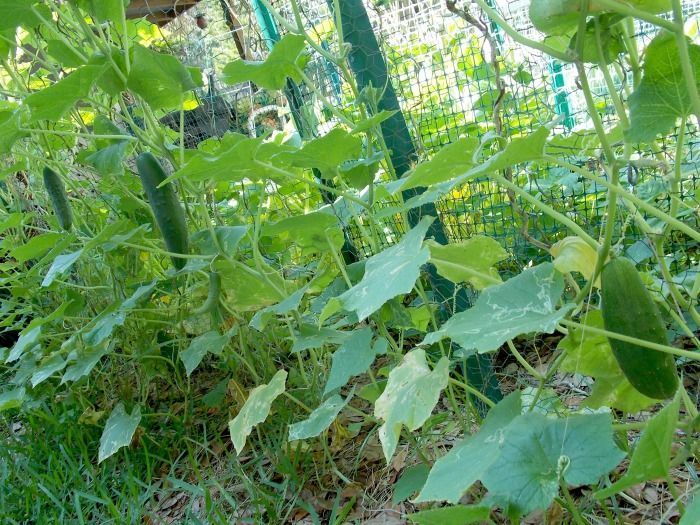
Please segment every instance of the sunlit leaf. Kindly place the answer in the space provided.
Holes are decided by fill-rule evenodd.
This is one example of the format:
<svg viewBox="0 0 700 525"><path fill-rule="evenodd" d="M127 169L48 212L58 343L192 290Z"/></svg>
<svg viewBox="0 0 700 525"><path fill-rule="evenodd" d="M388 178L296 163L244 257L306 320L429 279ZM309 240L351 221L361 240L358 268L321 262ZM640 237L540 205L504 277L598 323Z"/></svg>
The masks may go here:
<svg viewBox="0 0 700 525"><path fill-rule="evenodd" d="M550 252L554 259L554 267L562 273L575 271L581 273L586 279L590 279L597 263L598 258L597 251L579 237L573 236L569 236L551 246ZM600 287L600 277L595 281L595 286Z"/></svg>
<svg viewBox="0 0 700 525"><path fill-rule="evenodd" d="M494 266L508 257L508 253L503 249L499 242L489 237L476 235L458 243L451 243L444 246L434 242L427 242L431 255L430 261L436 268L439 274L455 283L468 283L478 290L482 290L488 286L500 283L501 279L497 270Z"/></svg>
<svg viewBox="0 0 700 525"><path fill-rule="evenodd" d="M140 406L135 406L131 414L126 413L123 403L119 403L112 411L106 423L100 439L100 444L98 454L98 463L100 463L115 453L121 448L130 445L134 434L141 420Z"/></svg>
<svg viewBox="0 0 700 525"><path fill-rule="evenodd" d="M461 138L456 141L441 148L430 160L420 163L405 179L401 179L399 187L404 190L423 186L427 187L440 182L448 181L469 171L475 164L473 156L479 145L479 140L473 137Z"/></svg>
<svg viewBox="0 0 700 525"><path fill-rule="evenodd" d="M268 384L258 386L251 391L243 407L235 418L229 422L229 431L237 454L240 454L245 445L247 437L256 425L263 422L267 417L271 408L272 402L285 391L285 384L287 372L283 370L279 370L273 377Z"/></svg>
<svg viewBox="0 0 700 525"><path fill-rule="evenodd" d="M185 93L197 87L196 81L193 77L190 70L186 67L174 56L166 54L162 54L137 44L133 48L133 57L130 72L127 83L129 89L140 96L154 109L179 107Z"/></svg>
<svg viewBox="0 0 700 525"><path fill-rule="evenodd" d="M449 359L442 357L431 372L427 363L425 352L420 348L407 353L400 365L390 372L386 388L375 404L375 418L385 421L379 430L379 437L387 464L391 460L399 440L402 427L406 427L408 431L413 431L421 427L430 416L439 399L441 391L447 386L449 374Z"/></svg>
<svg viewBox="0 0 700 525"><path fill-rule="evenodd" d="M282 242L293 242L302 249L302 253L319 253L331 251L337 252L342 247L344 240L342 228L336 215L318 211L305 214L295 215L281 220L275 223L264 226L262 232L264 236L272 237Z"/></svg>
<svg viewBox="0 0 700 525"><path fill-rule="evenodd" d="M629 98L630 126L625 135L626 139L631 142L649 142L655 139L658 134L668 132L674 125L679 117L690 115L692 105L683 71L677 42L674 35L662 31L652 41L645 52L644 73L642 80ZM695 72L695 84L700 83L700 46L688 42L688 49L691 64Z"/></svg>
<svg viewBox="0 0 700 525"><path fill-rule="evenodd" d="M296 167L317 168L324 170L332 170L337 168L345 161L359 158L362 146L362 142L360 138L350 134L342 128L335 128L327 134L306 143L297 151L281 154L283 158Z"/></svg>
<svg viewBox="0 0 700 525"><path fill-rule="evenodd" d="M88 95L97 78L102 73L103 67L87 65L81 67L64 78L40 91L31 94L24 99L24 103L31 109L31 121L47 120L53 122L58 120L74 107L77 102Z"/></svg>
<svg viewBox="0 0 700 525"><path fill-rule="evenodd" d="M297 34L286 34L276 44L265 61L261 62L239 60L229 63L224 69L224 79L229 84L235 84L250 81L265 89L278 90L282 89L285 85L287 78L291 78L297 82L302 81L297 69L302 65L300 56L305 46L305 37Z"/></svg>

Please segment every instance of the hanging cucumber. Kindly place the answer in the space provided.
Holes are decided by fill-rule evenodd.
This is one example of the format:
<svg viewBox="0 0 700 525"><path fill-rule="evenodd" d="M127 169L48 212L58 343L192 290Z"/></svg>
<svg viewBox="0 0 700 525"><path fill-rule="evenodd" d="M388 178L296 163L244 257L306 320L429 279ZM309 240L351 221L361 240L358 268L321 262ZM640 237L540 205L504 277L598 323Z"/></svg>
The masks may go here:
<svg viewBox="0 0 700 525"><path fill-rule="evenodd" d="M209 272L209 287L207 299L205 301L200 307L193 312L196 315L200 315L211 312L214 312L218 310L220 294L221 292L221 277L219 273L215 272Z"/></svg>
<svg viewBox="0 0 700 525"><path fill-rule="evenodd" d="M650 342L668 345L666 327L658 309L632 262L623 258L616 258L605 265L601 275L602 313L606 330ZM667 399L674 395L678 387L678 380L675 362L672 355L627 342L609 339L613 353L627 379L642 394L655 399Z"/></svg>
<svg viewBox="0 0 700 525"><path fill-rule="evenodd" d="M147 152L138 156L136 164L148 200L168 250L173 253L187 254L189 250L188 245L188 232L183 208L174 191L173 187L169 184L159 188L158 186L168 177L158 161L151 153ZM172 261L175 268L179 270L183 268L186 262L184 258L172 256Z"/></svg>
<svg viewBox="0 0 700 525"><path fill-rule="evenodd" d="M63 182L58 174L49 167L45 167L43 171L43 179L46 190L49 195L56 216L60 225L64 230L69 231L72 226L72 213L70 205Z"/></svg>

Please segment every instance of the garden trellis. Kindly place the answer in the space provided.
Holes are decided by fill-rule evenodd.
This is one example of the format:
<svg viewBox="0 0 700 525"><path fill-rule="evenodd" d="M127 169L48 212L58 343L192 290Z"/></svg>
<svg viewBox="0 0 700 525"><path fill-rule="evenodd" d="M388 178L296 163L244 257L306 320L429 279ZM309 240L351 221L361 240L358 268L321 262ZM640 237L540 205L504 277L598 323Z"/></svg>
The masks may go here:
<svg viewBox="0 0 700 525"><path fill-rule="evenodd" d="M572 140L591 126L574 67L515 42L496 22L471 2L464 3L476 20L485 23L496 46L502 86L496 86L496 76L483 33L449 10L443 0L407 0L365 1L365 5L389 68L389 75L418 153L424 158L463 135L481 137L494 130L494 104L501 105L503 132L510 137L526 134L546 123L555 122L555 133L570 140L562 140L562 148L571 147L572 161L581 165L595 163L598 152L589 150L587 157L579 154L586 137ZM216 88L238 110L237 121L245 124L257 108L269 106L268 116L276 110L295 123L304 137L322 134L336 122L309 89L299 87L289 98L298 115L293 120L288 102L260 92L256 101L250 86L226 87L219 83L224 65L235 53L233 34L225 23L228 12L234 12L242 22L249 57L262 60L285 29L270 14L264 1L205 0L170 25L169 39L187 59L188 49L196 38L194 12L204 12L216 22L208 37L216 43L212 49ZM441 199L436 205L449 241L459 241L481 232L499 239L519 265L546 257L546 252L536 248L521 234L523 218L527 216L527 236L549 246L564 235L559 227L542 217L518 196L514 206L506 192L493 183L475 181ZM583 181L563 168L541 165L522 168L528 191L564 212L578 218L592 234L604 223L605 195L603 187ZM342 108L352 97L340 71L324 57L311 50L309 73L323 97ZM332 44L333 16L327 0L306 0L298 3L305 27L325 48ZM644 198L655 197L667 206L672 198L663 173L656 169L634 167L629 179ZM526 37L541 38L528 19L528 0L509 1L493 0L490 5L499 16ZM697 129L693 126L686 131L686 161L681 197L693 199L698 189ZM603 76L593 71L590 84L603 119L613 108ZM647 254L641 234L633 225L620 223L618 233L624 232L624 247L634 246L633 255ZM386 218L384 243L392 243L407 229L399 218ZM372 254L352 220L345 223L359 257ZM696 27L700 1L683 1L683 10L691 28ZM294 17L287 2L276 0L267 5L292 22ZM636 38L647 42L652 36L650 24L636 22ZM614 87L621 90L632 82L620 63ZM682 236L673 239L675 250L694 250L694 245ZM673 137L657 147L660 156L673 149Z"/></svg>

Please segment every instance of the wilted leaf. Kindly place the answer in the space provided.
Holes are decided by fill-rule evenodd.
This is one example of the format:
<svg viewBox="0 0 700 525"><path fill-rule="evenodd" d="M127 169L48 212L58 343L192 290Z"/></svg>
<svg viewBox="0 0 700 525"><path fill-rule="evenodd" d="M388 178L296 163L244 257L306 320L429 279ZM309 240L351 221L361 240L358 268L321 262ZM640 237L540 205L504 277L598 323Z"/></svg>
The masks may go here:
<svg viewBox="0 0 700 525"><path fill-rule="evenodd" d="M245 445L247 437L256 425L263 422L267 417L271 408L272 402L285 391L285 384L287 372L283 370L279 370L273 377L268 384L258 386L251 391L243 407L235 418L229 422L229 431L237 454L240 454Z"/></svg>
<svg viewBox="0 0 700 525"><path fill-rule="evenodd" d="M393 455L399 439L403 425L410 431L416 430L427 420L438 401L441 392L447 385L449 374L449 359L442 357L431 372L427 363L425 352L420 348L407 353L400 365L391 371L384 391L375 404L375 416L385 422L379 429L379 436L387 464Z"/></svg>
<svg viewBox="0 0 700 525"><path fill-rule="evenodd" d="M597 251L579 237L573 236L569 236L553 245L549 251L554 258L554 267L562 273L575 271L581 273L586 279L590 279L595 269L598 258ZM600 288L600 277L598 277L593 285Z"/></svg>
<svg viewBox="0 0 700 525"><path fill-rule="evenodd" d="M98 454L98 463L100 463L115 453L121 448L130 445L131 441L141 419L140 406L135 406L131 414L127 414L123 404L119 403L112 411L106 423L100 440L100 444Z"/></svg>

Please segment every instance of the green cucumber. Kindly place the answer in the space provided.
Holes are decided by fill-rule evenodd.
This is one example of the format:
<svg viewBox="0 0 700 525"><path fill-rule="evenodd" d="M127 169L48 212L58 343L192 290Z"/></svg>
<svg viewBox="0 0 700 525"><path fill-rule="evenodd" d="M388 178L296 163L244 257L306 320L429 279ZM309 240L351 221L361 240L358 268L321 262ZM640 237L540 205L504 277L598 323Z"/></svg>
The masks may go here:
<svg viewBox="0 0 700 525"><path fill-rule="evenodd" d="M601 276L602 312L606 330L645 341L664 345L668 345L666 326L654 301L644 284L634 264L629 259L617 258L605 264ZM609 338L613 353L625 376L636 390L647 396L656 399L667 399L674 395L678 387L678 379L674 356L631 343Z"/></svg>
<svg viewBox="0 0 700 525"><path fill-rule="evenodd" d="M62 179L55 171L48 167L44 167L43 174L44 185L49 196L56 216L60 225L64 230L69 231L72 226L72 213L71 208Z"/></svg>
<svg viewBox="0 0 700 525"><path fill-rule="evenodd" d="M219 273L215 272L209 272L209 287L207 299L205 301L199 308L194 311L194 315L200 315L211 312L215 312L218 308L219 304L219 299L221 291L221 277Z"/></svg>
<svg viewBox="0 0 700 525"><path fill-rule="evenodd" d="M171 184L166 185L162 187L158 187L167 177L166 173L156 158L151 153L147 152L138 156L136 164L143 187L168 251L177 254L187 254L189 250L188 232L183 208ZM186 262L184 258L173 256L172 260L174 267L178 270L182 269Z"/></svg>

